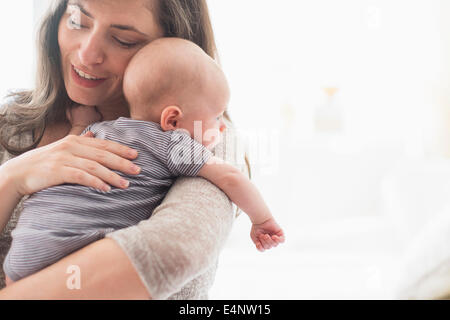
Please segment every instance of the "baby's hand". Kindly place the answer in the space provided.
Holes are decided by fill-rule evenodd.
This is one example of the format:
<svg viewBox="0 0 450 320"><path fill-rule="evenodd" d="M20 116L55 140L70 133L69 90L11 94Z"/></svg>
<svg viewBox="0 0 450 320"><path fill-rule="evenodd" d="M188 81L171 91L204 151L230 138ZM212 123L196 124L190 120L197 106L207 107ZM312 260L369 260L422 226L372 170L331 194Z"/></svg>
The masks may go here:
<svg viewBox="0 0 450 320"><path fill-rule="evenodd" d="M91 124L97 122L102 121L102 115L97 111L96 107L92 106L78 105L67 109L66 114L67 118L70 122L73 127L86 127Z"/></svg>
<svg viewBox="0 0 450 320"><path fill-rule="evenodd" d="M252 240L255 244L257 249L262 252L265 250L275 247L280 243L284 242L285 240L284 232L274 219L275 218L270 218L270 219L260 224L253 224L252 226L250 235Z"/></svg>

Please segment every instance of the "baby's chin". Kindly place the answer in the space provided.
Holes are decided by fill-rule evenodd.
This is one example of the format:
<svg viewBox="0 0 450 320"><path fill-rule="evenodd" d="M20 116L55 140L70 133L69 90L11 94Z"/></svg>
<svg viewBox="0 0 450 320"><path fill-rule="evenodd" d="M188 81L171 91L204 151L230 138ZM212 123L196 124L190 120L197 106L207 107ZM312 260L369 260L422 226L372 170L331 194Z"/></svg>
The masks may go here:
<svg viewBox="0 0 450 320"><path fill-rule="evenodd" d="M220 140L218 139L210 143L206 143L206 145L204 142L204 145L208 150L213 151L213 150L220 142Z"/></svg>

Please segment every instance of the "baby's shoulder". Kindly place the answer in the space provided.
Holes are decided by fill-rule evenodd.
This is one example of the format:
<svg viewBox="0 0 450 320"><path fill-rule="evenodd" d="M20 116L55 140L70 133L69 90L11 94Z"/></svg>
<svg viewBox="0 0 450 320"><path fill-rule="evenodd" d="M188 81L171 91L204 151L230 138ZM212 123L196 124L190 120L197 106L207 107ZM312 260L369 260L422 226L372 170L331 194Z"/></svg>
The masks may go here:
<svg viewBox="0 0 450 320"><path fill-rule="evenodd" d="M96 138L105 139L115 141L138 150L162 150L167 149L169 142L172 138L172 132L162 130L159 124L154 122L135 120L128 118L119 118L118 120L98 122L91 125L84 130L93 132Z"/></svg>

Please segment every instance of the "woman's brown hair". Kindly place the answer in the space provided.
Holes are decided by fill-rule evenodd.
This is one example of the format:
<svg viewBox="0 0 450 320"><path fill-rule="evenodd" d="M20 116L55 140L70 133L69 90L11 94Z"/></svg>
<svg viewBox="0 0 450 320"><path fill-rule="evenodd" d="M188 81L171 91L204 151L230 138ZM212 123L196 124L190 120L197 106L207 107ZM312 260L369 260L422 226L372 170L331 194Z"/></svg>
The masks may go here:
<svg viewBox="0 0 450 320"><path fill-rule="evenodd" d="M66 92L61 68L60 53L58 42L58 28L60 20L66 9L68 0L60 0L54 2L42 22L37 35L37 69L34 90L16 92L9 94L7 104L3 107L0 116L0 144L11 154L18 155L35 148L39 143L43 135L47 125L66 120L65 111L71 102ZM11 138L30 131L34 132L35 135L33 143L29 146L18 148L11 144Z"/></svg>
<svg viewBox="0 0 450 320"><path fill-rule="evenodd" d="M60 21L67 7L68 0L55 0L40 25L37 41L38 54L37 63L36 84L34 90L17 92L9 95L10 99L0 115L0 143L6 150L12 154L18 155L35 148L39 143L47 126L66 120L66 109L73 103L68 96L64 84L60 59L60 49L58 43L58 29ZM159 0L157 8L159 22L164 31L164 36L184 38L195 43L214 59L218 60L218 55L206 0ZM35 133L33 143L29 146L18 148L10 143L12 137L31 131ZM225 113L226 118L231 121L229 115ZM249 170L249 164L246 157L246 163Z"/></svg>

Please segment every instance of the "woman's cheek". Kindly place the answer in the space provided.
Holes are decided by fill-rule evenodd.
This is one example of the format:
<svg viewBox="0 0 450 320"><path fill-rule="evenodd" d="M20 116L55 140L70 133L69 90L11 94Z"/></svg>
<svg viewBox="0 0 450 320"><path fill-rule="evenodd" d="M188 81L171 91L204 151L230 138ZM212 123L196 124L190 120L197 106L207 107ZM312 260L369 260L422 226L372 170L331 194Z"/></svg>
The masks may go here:
<svg viewBox="0 0 450 320"><path fill-rule="evenodd" d="M60 50L61 56L62 57L64 58L70 50L70 47L75 45L76 41L77 41L76 36L75 34L66 28L65 29L65 24L62 20L59 30L58 35L58 42Z"/></svg>
<svg viewBox="0 0 450 320"><path fill-rule="evenodd" d="M137 51L131 53L122 53L122 56L120 60L121 61L115 60L119 62L117 62L117 69L121 71L117 73L120 74L121 74L121 78L123 78L126 69L133 57L137 52ZM120 52L119 54L118 52L117 56L121 56Z"/></svg>
<svg viewBox="0 0 450 320"><path fill-rule="evenodd" d="M109 50L109 55L114 57L114 61L112 61L116 74L121 74L122 78L128 65L137 53L145 45L143 44L139 45L134 48L124 48L114 42L112 38L108 45Z"/></svg>

